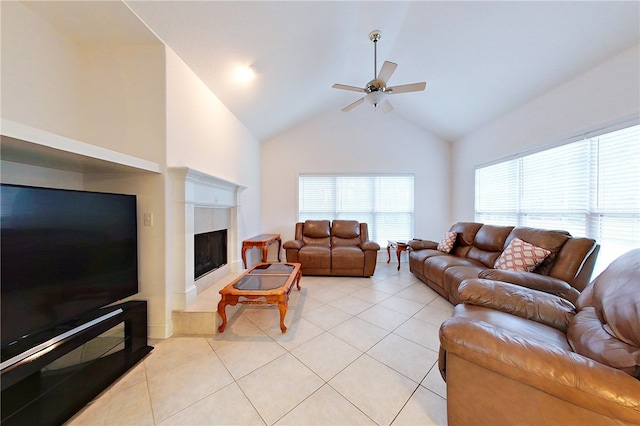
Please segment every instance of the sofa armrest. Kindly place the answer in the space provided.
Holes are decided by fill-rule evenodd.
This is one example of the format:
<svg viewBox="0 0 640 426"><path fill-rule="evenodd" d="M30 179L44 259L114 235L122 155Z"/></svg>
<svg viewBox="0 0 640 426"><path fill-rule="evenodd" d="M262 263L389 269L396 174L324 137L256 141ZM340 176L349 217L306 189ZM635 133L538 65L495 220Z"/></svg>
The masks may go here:
<svg viewBox="0 0 640 426"><path fill-rule="evenodd" d="M504 282L481 279L467 279L462 282L458 289L459 296L464 303L498 310L550 326L566 333L571 320L576 312L575 306L566 299L547 293Z"/></svg>
<svg viewBox="0 0 640 426"><path fill-rule="evenodd" d="M519 382L564 401L580 406L609 417L633 424L637 424L640 417L640 381L621 371L599 363L581 355L533 340L526 340L514 332L498 328L485 322L455 317L445 321L440 328L440 341L445 357L452 354L497 374ZM445 376L447 373L446 360L444 364ZM493 396L499 399L499 393Z"/></svg>
<svg viewBox="0 0 640 426"><path fill-rule="evenodd" d="M574 303L580 294L578 290L574 288L567 282L553 277L542 275L536 273L494 269L487 269L479 273L478 278L487 279L506 282L552 294L566 299Z"/></svg>
<svg viewBox="0 0 640 426"><path fill-rule="evenodd" d="M407 243L409 247L413 250L432 249L436 249L438 245L438 243L433 241L427 240L419 240L413 239L415 240L411 240Z"/></svg>
<svg viewBox="0 0 640 426"><path fill-rule="evenodd" d="M301 240L289 240L284 243L283 246L284 249L296 249L298 250L302 248L304 244Z"/></svg>
<svg viewBox="0 0 640 426"><path fill-rule="evenodd" d="M379 251L381 246L377 243L373 241L366 241L362 243L361 242L360 247L361 249L367 251L369 250L374 251Z"/></svg>

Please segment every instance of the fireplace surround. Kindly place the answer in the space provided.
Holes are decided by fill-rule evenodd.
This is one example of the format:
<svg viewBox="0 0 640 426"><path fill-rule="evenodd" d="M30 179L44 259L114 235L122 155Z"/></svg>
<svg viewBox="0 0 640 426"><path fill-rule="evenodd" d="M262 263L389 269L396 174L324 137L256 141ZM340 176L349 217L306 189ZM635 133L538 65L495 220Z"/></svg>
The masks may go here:
<svg viewBox="0 0 640 426"><path fill-rule="evenodd" d="M240 268L239 251L240 243L238 233L240 194L246 187L196 170L184 167L173 167L168 170L170 177L170 191L168 195L172 201L172 207L168 213L171 217L166 222L171 225L167 240L170 248L170 253L176 261L170 262L169 276L173 285L172 310L184 310L195 301L198 293L229 272L237 272ZM196 284L195 273L195 234L218 230L227 229L227 264L202 277Z"/></svg>

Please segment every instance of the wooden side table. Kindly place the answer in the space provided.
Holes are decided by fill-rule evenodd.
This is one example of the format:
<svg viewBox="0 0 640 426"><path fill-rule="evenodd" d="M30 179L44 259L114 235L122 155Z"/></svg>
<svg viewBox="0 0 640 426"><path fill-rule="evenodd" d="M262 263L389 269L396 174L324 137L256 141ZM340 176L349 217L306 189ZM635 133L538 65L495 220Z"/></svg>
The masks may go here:
<svg viewBox="0 0 640 426"><path fill-rule="evenodd" d="M407 251L408 247L408 244L403 242L389 240L388 243L387 247L388 259L387 263L390 263L391 257L391 249L395 249L397 257L398 262L398 266L397 269L399 272L400 268L400 264L401 254L403 251Z"/></svg>
<svg viewBox="0 0 640 426"><path fill-rule="evenodd" d="M262 263L266 263L267 261L268 246L276 242L278 243L278 262L280 262L281 240L280 234L261 234L256 236L249 239L243 241L242 248L242 252L241 252L243 263L245 269L247 268L246 257L246 250L252 248L256 247L262 249Z"/></svg>

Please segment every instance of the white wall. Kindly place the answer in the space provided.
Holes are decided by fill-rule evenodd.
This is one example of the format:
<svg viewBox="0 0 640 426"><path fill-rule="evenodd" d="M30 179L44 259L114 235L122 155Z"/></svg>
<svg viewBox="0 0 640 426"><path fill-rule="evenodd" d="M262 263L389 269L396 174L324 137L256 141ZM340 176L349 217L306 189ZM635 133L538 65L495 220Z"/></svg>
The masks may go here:
<svg viewBox="0 0 640 426"><path fill-rule="evenodd" d="M157 163L164 164L164 51L161 43L140 45L82 45L57 30L44 19L18 2L2 2L2 117L18 123Z"/></svg>
<svg viewBox="0 0 640 426"><path fill-rule="evenodd" d="M174 52L167 48L167 87L166 91L167 107L167 166L172 167L187 167L248 187L241 193L240 221L238 228L239 239L245 239L261 231L261 211L260 162L261 144L248 130L187 66Z"/></svg>
<svg viewBox="0 0 640 426"><path fill-rule="evenodd" d="M453 213L452 221L469 221L474 219L474 168L479 165L584 133L640 114L640 46L636 46L584 73L525 105L503 116L486 126L453 143L452 160L453 187L451 192Z"/></svg>
<svg viewBox="0 0 640 426"><path fill-rule="evenodd" d="M77 48L59 34L51 25L18 2L2 2L1 44L2 48L2 116L7 119L77 139L78 134L73 131L77 128L81 110L79 99L80 93L80 60ZM51 109L50 105L55 105L56 109Z"/></svg>
<svg viewBox="0 0 640 426"><path fill-rule="evenodd" d="M335 109L265 143L262 150L262 190L263 232L280 233L284 241L293 238L295 224L297 220L297 182L299 173L415 173L415 211L414 236L418 238L440 238L442 233L450 226L449 184L450 180L450 149L448 143L421 129L398 118L394 113L384 114L365 104L347 113Z"/></svg>
<svg viewBox="0 0 640 426"><path fill-rule="evenodd" d="M164 66L165 56L164 47L159 44L103 45L80 46L82 58L82 91L81 100L82 110L79 140L161 164L165 164L165 128L162 124L165 120L165 71Z"/></svg>

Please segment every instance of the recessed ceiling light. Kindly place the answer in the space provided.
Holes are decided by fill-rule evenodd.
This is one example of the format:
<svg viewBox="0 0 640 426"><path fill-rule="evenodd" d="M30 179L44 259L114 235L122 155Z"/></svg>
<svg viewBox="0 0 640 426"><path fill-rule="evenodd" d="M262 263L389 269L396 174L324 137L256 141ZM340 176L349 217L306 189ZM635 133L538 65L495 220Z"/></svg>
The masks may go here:
<svg viewBox="0 0 640 426"><path fill-rule="evenodd" d="M237 66L234 72L234 77L237 82L241 84L247 84L251 81L256 77L256 73L254 68L250 65L240 65L242 66Z"/></svg>

